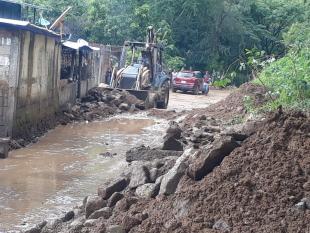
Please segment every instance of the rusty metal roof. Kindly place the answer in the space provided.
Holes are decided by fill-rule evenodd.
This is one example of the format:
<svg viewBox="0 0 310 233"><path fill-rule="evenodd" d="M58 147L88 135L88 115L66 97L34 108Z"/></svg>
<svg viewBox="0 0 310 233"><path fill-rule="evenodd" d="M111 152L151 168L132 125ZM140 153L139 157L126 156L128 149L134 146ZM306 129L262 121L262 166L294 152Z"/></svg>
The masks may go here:
<svg viewBox="0 0 310 233"><path fill-rule="evenodd" d="M50 30L34 25L27 21L16 20L10 19L0 18L0 31L1 29L1 28L5 28L21 30L30 31L35 33L44 35L55 38L60 40L60 35Z"/></svg>

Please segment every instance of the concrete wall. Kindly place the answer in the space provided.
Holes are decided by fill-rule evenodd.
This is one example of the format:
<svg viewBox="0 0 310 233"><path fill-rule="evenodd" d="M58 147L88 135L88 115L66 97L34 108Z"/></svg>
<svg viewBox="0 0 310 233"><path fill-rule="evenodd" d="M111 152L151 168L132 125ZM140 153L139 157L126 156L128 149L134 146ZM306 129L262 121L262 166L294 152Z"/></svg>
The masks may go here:
<svg viewBox="0 0 310 233"><path fill-rule="evenodd" d="M13 136L19 135L23 132L42 124L44 120L54 116L55 112L58 112L59 105L58 84L60 75L61 49L61 44L53 38L43 35L34 34L34 33L26 31L20 31L20 58L18 82L18 87L16 91L16 100L17 98L13 131Z"/></svg>
<svg viewBox="0 0 310 233"><path fill-rule="evenodd" d="M77 82L69 83L68 80L64 79L66 80L60 80L59 85L59 106L61 110L66 110L71 104L71 106L76 102L77 94Z"/></svg>
<svg viewBox="0 0 310 233"><path fill-rule="evenodd" d="M0 105L1 110L0 113L1 114L0 121L0 137L7 137L12 135L12 127L14 123L14 113L16 105L16 89L18 85L19 63L20 41L19 39L20 33L11 31L10 30L0 29L0 86L1 90Z"/></svg>

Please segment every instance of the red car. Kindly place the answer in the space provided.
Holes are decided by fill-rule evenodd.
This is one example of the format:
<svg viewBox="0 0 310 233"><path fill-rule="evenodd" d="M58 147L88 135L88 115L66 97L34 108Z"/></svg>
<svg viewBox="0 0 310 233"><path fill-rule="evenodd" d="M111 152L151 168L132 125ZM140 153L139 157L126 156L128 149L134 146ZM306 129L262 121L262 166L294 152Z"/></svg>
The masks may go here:
<svg viewBox="0 0 310 233"><path fill-rule="evenodd" d="M186 92L187 91L191 91L196 95L198 95L203 89L204 78L202 73L199 71L180 71L173 80L172 85L172 91L175 92L178 90Z"/></svg>

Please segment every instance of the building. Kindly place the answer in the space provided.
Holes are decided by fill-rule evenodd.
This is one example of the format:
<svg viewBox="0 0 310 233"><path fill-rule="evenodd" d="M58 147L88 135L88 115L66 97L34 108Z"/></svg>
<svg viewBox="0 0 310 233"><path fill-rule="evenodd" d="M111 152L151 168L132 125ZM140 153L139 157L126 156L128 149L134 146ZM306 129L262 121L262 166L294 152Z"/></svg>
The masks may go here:
<svg viewBox="0 0 310 233"><path fill-rule="evenodd" d="M0 75L1 89L0 93L4 93L0 100L0 108L3 110L0 118L2 122L0 122L1 130L0 137L12 137L17 136L37 124L44 119L55 114L58 108L58 81L60 76L61 56L61 43L60 36L51 31L36 26L24 21L6 19L0 18Z"/></svg>

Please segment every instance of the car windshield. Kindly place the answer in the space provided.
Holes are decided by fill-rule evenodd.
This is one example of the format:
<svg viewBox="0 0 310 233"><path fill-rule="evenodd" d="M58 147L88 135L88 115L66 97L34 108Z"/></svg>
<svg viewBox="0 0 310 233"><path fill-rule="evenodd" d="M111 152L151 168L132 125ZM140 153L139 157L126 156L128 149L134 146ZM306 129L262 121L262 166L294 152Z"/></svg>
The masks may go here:
<svg viewBox="0 0 310 233"><path fill-rule="evenodd" d="M193 73L183 72L179 72L177 76L177 77L184 78L192 78L193 77Z"/></svg>

